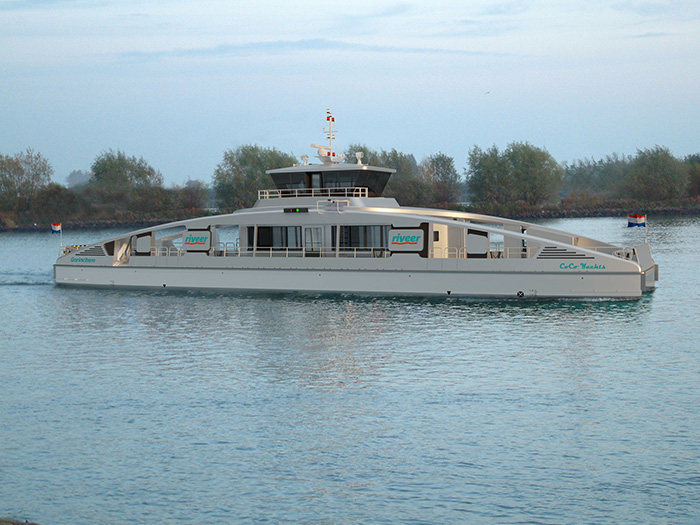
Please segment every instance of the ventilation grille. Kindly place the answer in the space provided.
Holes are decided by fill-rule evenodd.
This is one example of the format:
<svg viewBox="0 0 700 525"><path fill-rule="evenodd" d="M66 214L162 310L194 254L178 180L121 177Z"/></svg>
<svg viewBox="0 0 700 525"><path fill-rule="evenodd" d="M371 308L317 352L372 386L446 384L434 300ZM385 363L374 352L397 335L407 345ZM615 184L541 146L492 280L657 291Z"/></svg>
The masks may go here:
<svg viewBox="0 0 700 525"><path fill-rule="evenodd" d="M551 246L545 246L539 254L538 253L537 259L560 259L564 260L577 259L593 259L594 257L579 253L574 250Z"/></svg>
<svg viewBox="0 0 700 525"><path fill-rule="evenodd" d="M83 250L78 253L78 255L85 256L90 256L94 257L97 256L104 256L106 255L102 246L100 245L95 245Z"/></svg>

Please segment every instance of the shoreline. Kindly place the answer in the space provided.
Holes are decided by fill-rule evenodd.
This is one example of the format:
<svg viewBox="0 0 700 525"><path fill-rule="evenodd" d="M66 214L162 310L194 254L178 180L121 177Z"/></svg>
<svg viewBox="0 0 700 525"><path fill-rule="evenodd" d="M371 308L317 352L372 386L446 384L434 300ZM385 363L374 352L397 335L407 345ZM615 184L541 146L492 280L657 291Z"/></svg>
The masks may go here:
<svg viewBox="0 0 700 525"><path fill-rule="evenodd" d="M478 210L460 209L468 213L477 213L487 215L498 215L517 220L555 219L570 218L624 217L636 210L631 210L626 207L607 207L596 209L543 209L536 212L530 212L507 214L494 213L488 210ZM136 230L192 218L192 216L184 216L178 219L166 218L158 219L121 221L116 220L67 221L63 223L63 229L80 230L125 229ZM652 207L648 208L640 207L647 216L695 216L700 215L700 205L689 206ZM15 232L38 232L50 230L50 223L42 224L37 223L30 225L22 225L11 227L0 225L0 233Z"/></svg>

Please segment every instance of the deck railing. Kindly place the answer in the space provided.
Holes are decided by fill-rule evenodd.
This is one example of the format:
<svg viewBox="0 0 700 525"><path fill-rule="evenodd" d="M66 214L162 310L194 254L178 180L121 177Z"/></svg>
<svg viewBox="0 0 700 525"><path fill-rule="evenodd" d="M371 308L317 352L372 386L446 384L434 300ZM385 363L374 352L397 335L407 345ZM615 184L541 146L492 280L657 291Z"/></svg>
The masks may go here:
<svg viewBox="0 0 700 525"><path fill-rule="evenodd" d="M258 199L290 198L291 197L338 197L351 198L349 197L365 198L369 196L368 188L364 187L355 187L353 188L310 188L288 189L272 189L258 190Z"/></svg>
<svg viewBox="0 0 700 525"><path fill-rule="evenodd" d="M481 258L489 258L500 259L507 258L512 259L523 258L529 258L535 253L530 247L504 247L500 244L492 244L487 252L475 253L468 251L466 247L436 247L430 250L429 258L448 259Z"/></svg>
<svg viewBox="0 0 700 525"><path fill-rule="evenodd" d="M316 257L371 258L383 258L388 257L392 254L388 249L372 247L342 247L338 250L333 247L318 247L308 248L304 247L282 248L269 247L252 249L242 248L235 242L215 244L209 254L216 257L281 257L285 258L302 257ZM187 251L174 247L156 247L151 249L151 256L178 257L187 254Z"/></svg>
<svg viewBox="0 0 700 525"><path fill-rule="evenodd" d="M241 248L237 242L216 243L209 252L210 256L223 257L281 257L286 258L303 257L313 257L370 258L388 258L393 254L389 249L380 247L341 247L337 249L333 247L275 247ZM465 247L437 247L429 250L429 257L437 259L455 259L478 258L501 259L527 259L537 254L539 248L535 249L530 247L503 247L501 243L491 244L488 251L484 253L469 253ZM636 248L626 247L611 251L609 246L588 248L629 260L637 260ZM169 247L153 247L150 252L150 256L169 257L177 257L190 253L176 246Z"/></svg>

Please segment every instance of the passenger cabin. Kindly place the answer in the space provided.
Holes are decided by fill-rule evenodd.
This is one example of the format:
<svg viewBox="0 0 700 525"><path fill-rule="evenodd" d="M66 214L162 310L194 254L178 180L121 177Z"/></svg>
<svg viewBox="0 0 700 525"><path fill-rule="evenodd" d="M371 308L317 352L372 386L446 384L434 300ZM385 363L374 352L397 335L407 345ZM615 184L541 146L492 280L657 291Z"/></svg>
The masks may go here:
<svg viewBox="0 0 700 525"><path fill-rule="evenodd" d="M339 196L380 197L383 192L390 177L397 170L386 168L375 167L359 164L333 164L328 163L318 165L306 164L285 168L271 170L267 172L272 178L276 188L280 192L274 196L284 197L315 196Z"/></svg>

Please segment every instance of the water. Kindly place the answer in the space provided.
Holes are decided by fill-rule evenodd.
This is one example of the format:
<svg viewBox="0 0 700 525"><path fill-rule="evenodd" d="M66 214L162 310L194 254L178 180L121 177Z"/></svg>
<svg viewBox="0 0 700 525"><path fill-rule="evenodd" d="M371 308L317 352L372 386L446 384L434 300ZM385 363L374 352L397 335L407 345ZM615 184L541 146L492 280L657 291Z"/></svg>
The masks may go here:
<svg viewBox="0 0 700 525"><path fill-rule="evenodd" d="M700 366L697 327L700 320L700 289L696 262L700 257L700 218L651 218L649 237L662 275L656 291L638 301L474 301L269 294L256 295L64 289L52 285L52 266L59 240L50 234L0 234L0 303L2 310L0 361L0 515L44 523L231 523L235 522L308 523L406 522L427 523L606 523L625 522L698 523L700 517ZM565 230L630 244L644 237L642 230L625 228L625 219L571 219L546 222ZM116 232L64 232L64 243L84 243L111 236Z"/></svg>

